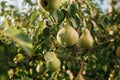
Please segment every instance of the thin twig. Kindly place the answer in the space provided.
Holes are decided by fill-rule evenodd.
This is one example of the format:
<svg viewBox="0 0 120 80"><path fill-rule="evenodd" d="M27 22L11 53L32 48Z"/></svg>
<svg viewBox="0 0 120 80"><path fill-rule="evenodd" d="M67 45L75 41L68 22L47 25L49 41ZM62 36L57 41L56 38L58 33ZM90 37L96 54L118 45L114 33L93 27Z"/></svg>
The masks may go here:
<svg viewBox="0 0 120 80"><path fill-rule="evenodd" d="M115 41L113 40L108 40L108 41L101 43L98 45L94 47L86 49L82 54L81 56L85 56L83 55L87 54L88 51L93 51L97 49L100 49L98 48L104 45L109 43L113 43ZM83 51L85 49L78 49L78 51L82 51L81 50Z"/></svg>
<svg viewBox="0 0 120 80"><path fill-rule="evenodd" d="M113 40L108 40L108 41L101 43L98 45L92 48L89 48L88 51L92 51L99 48L100 47L104 45L109 43L113 43L115 41Z"/></svg>
<svg viewBox="0 0 120 80"><path fill-rule="evenodd" d="M83 60L81 60L80 65L81 66L80 69L79 74L83 74L85 64L84 66L84 64Z"/></svg>

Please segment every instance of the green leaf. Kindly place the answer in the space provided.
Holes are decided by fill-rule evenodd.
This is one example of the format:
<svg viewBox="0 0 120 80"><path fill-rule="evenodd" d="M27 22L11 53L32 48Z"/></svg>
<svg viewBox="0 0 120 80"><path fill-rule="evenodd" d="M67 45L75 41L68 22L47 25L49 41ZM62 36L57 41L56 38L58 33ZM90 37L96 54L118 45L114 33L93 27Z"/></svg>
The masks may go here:
<svg viewBox="0 0 120 80"><path fill-rule="evenodd" d="M39 15L39 12L33 12L35 13L31 14L30 18L30 22L31 24L35 23L36 19Z"/></svg>
<svg viewBox="0 0 120 80"><path fill-rule="evenodd" d="M11 25L10 20L7 18L6 17L4 23L6 27L10 27Z"/></svg>
<svg viewBox="0 0 120 80"><path fill-rule="evenodd" d="M26 51L29 56L32 56L33 52L33 47L31 41L27 38L29 37L20 30L16 29L14 29L11 28L6 31L7 36L8 36L14 40L16 42Z"/></svg>
<svg viewBox="0 0 120 80"><path fill-rule="evenodd" d="M75 15L77 11L77 7L76 3L72 3L72 4L68 6L68 10L69 14L71 17L75 17Z"/></svg>
<svg viewBox="0 0 120 80"><path fill-rule="evenodd" d="M43 34L45 38L49 38L50 32L50 30L47 26L45 29L44 27Z"/></svg>
<svg viewBox="0 0 120 80"><path fill-rule="evenodd" d="M7 6L6 5L6 1L4 1L0 3L1 7L6 8Z"/></svg>
<svg viewBox="0 0 120 80"><path fill-rule="evenodd" d="M9 77L7 72L8 68L7 65L0 65L0 80L9 80Z"/></svg>
<svg viewBox="0 0 120 80"><path fill-rule="evenodd" d="M60 10L57 10L53 15L53 16L55 19L57 23L57 25L61 24L64 19L66 16L66 12L63 8L60 12Z"/></svg>
<svg viewBox="0 0 120 80"><path fill-rule="evenodd" d="M71 18L70 21L72 25L72 27L73 25L75 29L76 28L80 26L80 19L76 16L73 17L75 18Z"/></svg>

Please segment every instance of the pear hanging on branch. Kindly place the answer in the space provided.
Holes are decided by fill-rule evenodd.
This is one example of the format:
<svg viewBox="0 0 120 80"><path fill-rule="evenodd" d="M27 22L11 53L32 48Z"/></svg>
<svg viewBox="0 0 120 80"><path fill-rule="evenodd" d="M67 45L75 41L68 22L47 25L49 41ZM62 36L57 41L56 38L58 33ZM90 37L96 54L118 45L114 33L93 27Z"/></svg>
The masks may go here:
<svg viewBox="0 0 120 80"><path fill-rule="evenodd" d="M44 55L46 62L47 60L46 66L48 70L52 72L59 71L60 69L61 62L60 61L57 57L54 52L49 52L45 54L45 57Z"/></svg>
<svg viewBox="0 0 120 80"><path fill-rule="evenodd" d="M59 0L38 0L38 4L47 11L51 13L52 13L56 10L58 10L60 6L60 2L62 1Z"/></svg>
<svg viewBox="0 0 120 80"><path fill-rule="evenodd" d="M65 47L70 46L72 46L78 42L79 36L76 30L72 27L68 25L63 28L61 28L57 34L57 42L61 45Z"/></svg>
<svg viewBox="0 0 120 80"><path fill-rule="evenodd" d="M87 28L82 28L82 34L78 42L81 48L88 48L93 46L94 41L92 36L90 32Z"/></svg>

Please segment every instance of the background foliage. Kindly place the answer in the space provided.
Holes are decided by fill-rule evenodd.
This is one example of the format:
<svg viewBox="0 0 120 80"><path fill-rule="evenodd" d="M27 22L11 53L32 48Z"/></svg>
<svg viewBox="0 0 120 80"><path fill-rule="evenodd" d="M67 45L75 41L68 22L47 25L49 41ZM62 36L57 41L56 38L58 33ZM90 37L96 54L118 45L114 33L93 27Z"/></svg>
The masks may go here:
<svg viewBox="0 0 120 80"><path fill-rule="evenodd" d="M0 25L0 80L7 80L9 79L14 80L18 79L23 80L49 80L53 79L66 80L70 80L74 77L79 73L81 73L85 79L86 80L120 80L120 61L119 57L117 57L115 53L118 46L120 46L120 6L118 6L119 0L113 0L112 4L109 6L113 6L111 13L110 11L110 7L107 12L108 13L104 13L92 0L75 0L73 4L69 1L70 0L66 1L63 0L61 4L60 9L55 12L51 15L42 8L38 6L37 2L34 3L30 0L24 0L23 5L22 3L23 6L28 5L28 8L22 8L26 11L20 12L15 6L11 5L4 1L3 0L0 4L1 8L0 13L0 17L5 19L4 20ZM94 45L92 48L86 49L78 48L77 45L71 46L73 47L68 47L64 48L57 44L56 37L58 30L66 24L67 23L68 23L78 31L79 35L81 35L81 29L84 25L85 26L89 29L94 39ZM57 73L48 71L45 64L44 55L44 54L49 51L54 51L61 62L61 70ZM9 29L8 31L6 30Z"/></svg>

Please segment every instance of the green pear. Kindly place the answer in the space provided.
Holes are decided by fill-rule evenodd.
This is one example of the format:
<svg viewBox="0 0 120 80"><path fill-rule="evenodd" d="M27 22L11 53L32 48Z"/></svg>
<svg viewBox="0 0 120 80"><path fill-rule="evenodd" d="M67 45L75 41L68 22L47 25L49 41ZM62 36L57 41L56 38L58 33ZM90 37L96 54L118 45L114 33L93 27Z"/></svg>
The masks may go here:
<svg viewBox="0 0 120 80"><path fill-rule="evenodd" d="M57 42L61 45L65 47L70 46L72 46L78 42L79 36L76 30L72 27L67 25L68 26L64 26L66 27L60 29L57 34Z"/></svg>
<svg viewBox="0 0 120 80"><path fill-rule="evenodd" d="M48 70L53 72L61 70L60 69L60 60L58 58L54 58L54 60L46 63L46 68L47 66Z"/></svg>
<svg viewBox="0 0 120 80"><path fill-rule="evenodd" d="M52 12L59 9L60 5L60 2L62 1L58 0L38 0L38 4L42 6L46 11Z"/></svg>
<svg viewBox="0 0 120 80"><path fill-rule="evenodd" d="M91 35L90 31L86 28L82 28L82 34L78 42L81 48L88 48L93 46L94 41L92 36Z"/></svg>
<svg viewBox="0 0 120 80"><path fill-rule="evenodd" d="M120 57L120 45L118 48L117 46L116 53L117 57Z"/></svg>
<svg viewBox="0 0 120 80"><path fill-rule="evenodd" d="M45 66L43 62L41 61L37 64L36 68L36 72L39 73L43 73L45 70Z"/></svg>
<svg viewBox="0 0 120 80"><path fill-rule="evenodd" d="M38 72L41 72L41 65L39 64L37 64L36 71L36 72L40 73Z"/></svg>
<svg viewBox="0 0 120 80"><path fill-rule="evenodd" d="M56 72L54 71L59 71L60 69L61 62L60 61L56 56L54 52L49 52L45 54L45 60L47 61L46 66L49 71Z"/></svg>
<svg viewBox="0 0 120 80"><path fill-rule="evenodd" d="M85 80L81 74L78 74L76 78L74 79L77 80Z"/></svg>

